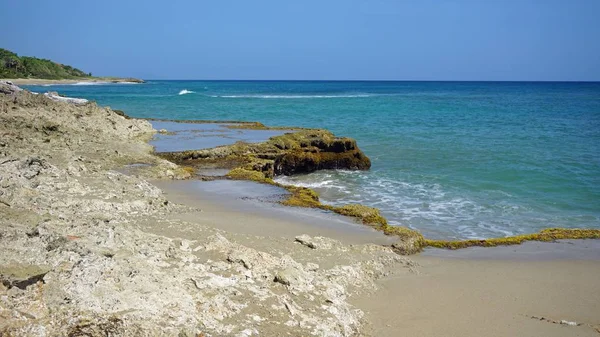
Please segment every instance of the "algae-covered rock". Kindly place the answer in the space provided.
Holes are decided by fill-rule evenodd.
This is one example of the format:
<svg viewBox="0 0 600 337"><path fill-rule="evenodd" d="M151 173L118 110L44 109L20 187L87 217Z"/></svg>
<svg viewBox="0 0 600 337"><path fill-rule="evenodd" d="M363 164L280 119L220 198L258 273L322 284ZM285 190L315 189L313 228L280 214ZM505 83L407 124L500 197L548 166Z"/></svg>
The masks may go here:
<svg viewBox="0 0 600 337"><path fill-rule="evenodd" d="M388 235L395 235L400 239L392 245L392 249L396 252L402 255L410 255L415 254L422 251L425 246L425 240L423 236L420 232L405 227L395 226L387 226L383 231Z"/></svg>
<svg viewBox="0 0 600 337"><path fill-rule="evenodd" d="M262 172L258 171L249 170L241 168L235 168L225 175L229 178L236 180L249 180L259 182L267 182L267 178L265 176Z"/></svg>
<svg viewBox="0 0 600 337"><path fill-rule="evenodd" d="M367 224L377 228L381 226L382 227L387 226L387 221L380 213L378 209L358 204L351 204L333 208L336 213L361 219L364 224Z"/></svg>
<svg viewBox="0 0 600 337"><path fill-rule="evenodd" d="M387 235L398 237L398 241L391 246L398 253L402 255L411 255L420 252L425 245L425 240L420 232L401 226L392 226L388 224L386 219L380 213L378 209L358 204L352 204L339 207L332 207L333 211L343 215L355 217L361 220L365 224L382 231Z"/></svg>
<svg viewBox="0 0 600 337"><path fill-rule="evenodd" d="M239 142L232 145L203 150L161 153L159 155L178 164L188 165L193 164L201 166L203 162L208 163L220 162L225 166L229 166L233 162L246 169L263 172L269 178L275 175L288 175L302 173L308 173L323 169L369 170L371 163L369 159L357 146L355 139L335 137L331 132L324 130L301 130L270 138L267 142L255 144Z"/></svg>
<svg viewBox="0 0 600 337"><path fill-rule="evenodd" d="M288 150L283 155L279 156L275 159L275 174L281 174L288 175L300 173L307 173L323 169L337 169L366 170L370 168L371 164L369 159L357 146L355 140L348 138L341 138L335 137L327 131L313 131L305 130L272 138L268 143L281 150Z"/></svg>

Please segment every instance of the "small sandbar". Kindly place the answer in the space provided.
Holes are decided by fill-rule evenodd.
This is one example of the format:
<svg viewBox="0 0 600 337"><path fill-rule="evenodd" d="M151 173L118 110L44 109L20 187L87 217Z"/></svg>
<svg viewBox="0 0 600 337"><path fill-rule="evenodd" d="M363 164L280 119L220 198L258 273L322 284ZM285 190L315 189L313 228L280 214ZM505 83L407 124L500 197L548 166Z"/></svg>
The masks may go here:
<svg viewBox="0 0 600 337"><path fill-rule="evenodd" d="M272 137L284 134L294 130L262 130L238 128L230 128L234 123L192 123L168 121L150 121L155 130L163 130L167 131L163 133L158 133L150 143L154 147L156 152L175 152L189 150L195 150L206 149L233 144L239 141L250 143L258 143L266 141Z"/></svg>

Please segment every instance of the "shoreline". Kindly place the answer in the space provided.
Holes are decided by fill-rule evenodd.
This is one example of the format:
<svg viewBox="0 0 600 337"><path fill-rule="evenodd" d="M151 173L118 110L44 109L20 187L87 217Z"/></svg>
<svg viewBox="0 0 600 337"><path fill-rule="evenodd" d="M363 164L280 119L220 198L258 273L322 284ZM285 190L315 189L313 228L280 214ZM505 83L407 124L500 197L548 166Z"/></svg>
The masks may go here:
<svg viewBox="0 0 600 337"><path fill-rule="evenodd" d="M523 335L544 337L583 336L596 337L600 323L593 314L600 309L600 285L596 282L600 275L600 240L575 240L570 242L528 242L519 246L474 247L457 250L430 248L410 258L416 265L410 269L394 269L375 282L376 290L364 290L350 297L350 302L365 313L360 336L394 337L400 334L431 337L439 336L474 337L484 336L496 337ZM292 240L299 233L326 236L347 244L383 243L376 236L385 237L381 232L355 237L353 229L342 223L332 228L317 228L321 223L307 224L303 215L286 213L285 220L278 219L272 210L258 211L255 205L247 204L246 209L227 197L215 198L214 192L198 190L192 197L188 181L162 182L158 184L169 199L192 207L202 205L203 212L184 215L187 220L211 222L213 226L248 238L264 249L272 248L271 244L260 239L266 233L283 241ZM155 233L174 236L179 229L170 228L166 230L154 228ZM575 322L573 326L559 322Z"/></svg>
<svg viewBox="0 0 600 337"><path fill-rule="evenodd" d="M100 84L109 83L144 83L145 81L140 79L130 78L97 77L99 78L91 78L69 79L35 79L31 78L19 79L0 79L0 81L6 81L11 82L16 85L71 85L79 83L96 83Z"/></svg>
<svg viewBox="0 0 600 337"><path fill-rule="evenodd" d="M236 180L249 181L275 186L288 190L291 194L289 198L280 203L284 205L294 207L314 208L339 214L355 219L370 227L383 232L387 235L396 236L403 240L410 240L409 246L395 246L401 254L414 254L425 248L437 248L454 250L472 247L490 247L519 245L525 242L535 241L542 242L553 242L557 240L580 239L600 239L600 229L574 228L545 228L536 233L529 233L504 237L496 237L481 239L460 239L456 240L430 239L424 238L420 231L406 227L387 225L387 219L379 213L379 209L361 204L350 204L340 207L321 203L317 194L313 189L294 185L282 184L273 180L274 172L265 171L264 163L246 163L241 166L228 156L224 166L219 166L219 162L223 149L234 148L235 144L209 147L198 150L194 149L179 150L170 152L154 152L159 156L184 167L187 171L207 169L191 157L198 153L210 157L213 151L217 151L217 161L209 160L209 170L226 168L230 171L221 178ZM325 129L306 128L296 127L267 126L260 122L254 121L208 120L182 120L147 118L139 119L154 122L168 122L180 124L221 124L229 129L289 131L293 142L304 141L302 137L294 137L302 132L326 132L336 139L354 142L353 147L366 159L370 168L370 160L362 152L351 138L343 137L336 137ZM170 132L162 128L157 134L175 135L180 131ZM259 145L271 142L271 138L255 144ZM132 118L119 110L115 110L126 118ZM186 160L193 159L191 166L187 166ZM284 140L285 147L289 147L288 140ZM129 79L110 78L116 81Z"/></svg>
<svg viewBox="0 0 600 337"><path fill-rule="evenodd" d="M248 186L249 196L232 197L224 186L194 188L189 171L157 156L147 142L156 132L146 120L130 119L112 110L92 103L80 106L25 92L15 92L0 91L0 135L0 175L5 179L0 187L0 211L7 215L0 220L0 333L26 337L40 330L55 335L82 333L122 336L151 335L195 336L199 334L237 336L259 335L394 336L403 334L425 336L499 336L512 335L551 336L577 335L592 336L598 324L589 314L600 311L599 259L589 261L557 259L542 261L462 259L449 256L484 248L436 251L448 256L427 256L431 251L408 257L399 256L383 241L393 238L362 224L350 223L340 216L306 208L271 209L267 202L256 205L258 186ZM521 251L531 245L485 248L486 252L497 257L496 251ZM583 324L572 326L550 322L563 319ZM226 180L227 184L244 184L255 183ZM265 196L278 195L279 191L268 191Z"/></svg>
<svg viewBox="0 0 600 337"><path fill-rule="evenodd" d="M389 225L386 218L380 214L379 209L361 204L346 204L339 207L321 203L318 194L313 189L296 185L282 184L274 180L275 176L314 172L321 169L334 168L328 164L320 164L323 157L338 169L364 170L370 168L370 159L363 154L353 139L336 137L327 130L313 129L291 129L292 133L272 137L262 143L252 144L238 143L197 150L188 150L168 152L157 152L158 156L194 171L208 168L213 169L226 169L230 170L223 178L252 181L283 188L291 193L281 204L288 206L319 209L351 217L364 224L388 235L398 237L400 241L393 246L401 254L413 254L427 247L433 247L451 249L461 249L471 247L488 247L518 245L524 242L533 241L550 242L563 239L600 239L600 229L568 228L545 228L536 233L480 239L442 240L427 239L417 230L406 227ZM255 129L258 124L260 130L281 130L266 126L259 122L246 122L231 128L240 129ZM172 120L173 123L189 124L216 123L213 121L202 121ZM336 147L343 149L336 152L330 152L330 148ZM316 136L319 146L312 146ZM347 161L349 154L352 159ZM344 144L338 146L335 142Z"/></svg>

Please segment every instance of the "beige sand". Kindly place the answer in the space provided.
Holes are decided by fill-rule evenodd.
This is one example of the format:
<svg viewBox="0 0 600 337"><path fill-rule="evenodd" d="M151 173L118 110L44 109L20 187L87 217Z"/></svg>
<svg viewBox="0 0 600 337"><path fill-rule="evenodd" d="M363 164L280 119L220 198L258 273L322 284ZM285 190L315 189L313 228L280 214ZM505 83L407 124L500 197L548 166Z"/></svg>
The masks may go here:
<svg viewBox="0 0 600 337"><path fill-rule="evenodd" d="M373 243L385 245L391 245L396 238L387 236L369 227L356 223L353 219L334 214L325 214L319 210L315 210L269 205L258 207L253 203L230 199L209 193L195 191L188 181L154 181L153 184L162 189L169 200L173 202L193 207L198 207L201 211L178 215L177 218L185 221L200 223L233 233L248 235L255 235L293 240L298 235L307 234L313 236L323 236L335 239L347 244L354 244Z"/></svg>
<svg viewBox="0 0 600 337"><path fill-rule="evenodd" d="M600 261L564 260L534 261L457 259L418 256L413 259L420 263L419 274L408 274L403 272L379 281L380 289L373 295L353 299L353 303L365 311L367 319L370 323L365 333L372 336L487 336L600 336ZM552 323L563 320L575 322L582 325L574 326Z"/></svg>

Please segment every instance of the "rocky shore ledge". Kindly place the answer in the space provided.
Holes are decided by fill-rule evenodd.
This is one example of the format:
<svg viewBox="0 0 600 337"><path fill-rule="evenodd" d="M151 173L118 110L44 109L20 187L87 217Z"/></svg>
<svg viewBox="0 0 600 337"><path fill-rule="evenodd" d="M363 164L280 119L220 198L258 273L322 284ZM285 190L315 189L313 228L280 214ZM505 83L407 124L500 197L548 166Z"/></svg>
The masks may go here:
<svg viewBox="0 0 600 337"><path fill-rule="evenodd" d="M155 155L147 142L155 132L147 121L126 118L119 113L91 102L78 103L35 94L6 83L0 83L0 336L354 336L362 334L363 312L347 301L355 294L375 291L375 280L393 271L414 269L414 263L389 248L376 245L347 245L325 237L269 238L230 233L204 224L174 220L173 215L196 210L169 202L160 189L149 183L148 179L185 179L190 172ZM146 230L150 227L178 229L169 235L159 235ZM121 173L123 166L142 163L134 176ZM286 167L269 166L263 157L266 175ZM344 141L335 145L351 150L353 143ZM325 160L310 165L331 165ZM363 160L356 168L367 167Z"/></svg>

